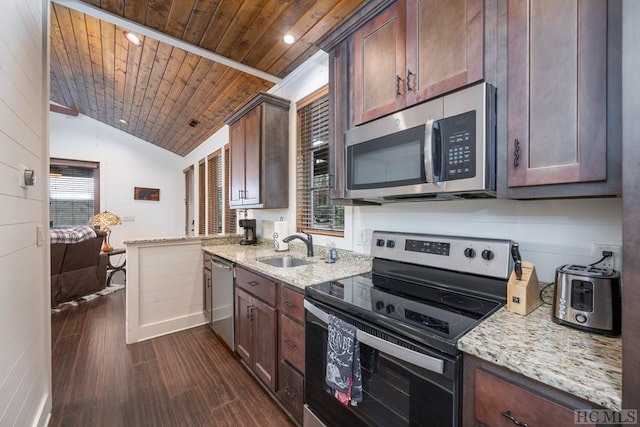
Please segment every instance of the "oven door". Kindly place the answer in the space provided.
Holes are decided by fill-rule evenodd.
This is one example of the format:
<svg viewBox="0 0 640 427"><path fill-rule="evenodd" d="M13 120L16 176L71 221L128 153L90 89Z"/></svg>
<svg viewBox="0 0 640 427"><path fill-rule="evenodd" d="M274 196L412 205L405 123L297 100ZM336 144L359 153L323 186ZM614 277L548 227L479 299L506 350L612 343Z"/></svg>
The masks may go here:
<svg viewBox="0 0 640 427"><path fill-rule="evenodd" d="M459 424L460 390L460 358L447 356L423 346L419 346L401 339L358 319L313 300L305 299L305 404L320 421L329 426L455 426ZM357 336L360 346L363 387L363 401L356 406L347 406L340 403L325 382L327 347L327 317L330 313L358 327Z"/></svg>

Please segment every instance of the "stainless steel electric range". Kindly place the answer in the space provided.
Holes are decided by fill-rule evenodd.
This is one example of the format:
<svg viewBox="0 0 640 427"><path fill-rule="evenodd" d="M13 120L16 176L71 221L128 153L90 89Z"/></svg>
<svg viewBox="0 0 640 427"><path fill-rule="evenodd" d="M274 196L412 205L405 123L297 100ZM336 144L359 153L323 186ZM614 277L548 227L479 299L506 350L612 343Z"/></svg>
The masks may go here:
<svg viewBox="0 0 640 427"><path fill-rule="evenodd" d="M371 273L306 287L305 300L305 426L459 426L462 385L462 357L456 342L466 333L505 304L507 279L512 267L510 252L512 241L505 240L375 231L372 240L373 269ZM327 351L327 321L329 314L358 327L357 336L360 346L364 399L357 406L345 405L333 397L333 391L324 383Z"/></svg>

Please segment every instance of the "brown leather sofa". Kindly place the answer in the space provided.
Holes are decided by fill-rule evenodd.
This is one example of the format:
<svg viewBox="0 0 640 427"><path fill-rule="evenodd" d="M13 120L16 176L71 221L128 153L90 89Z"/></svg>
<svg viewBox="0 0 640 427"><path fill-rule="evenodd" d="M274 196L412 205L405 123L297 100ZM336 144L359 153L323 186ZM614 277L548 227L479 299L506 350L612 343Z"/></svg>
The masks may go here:
<svg viewBox="0 0 640 427"><path fill-rule="evenodd" d="M106 283L107 257L100 255L103 240L106 233L96 229L98 236L76 243L51 243L51 306L54 307L63 302L105 289Z"/></svg>

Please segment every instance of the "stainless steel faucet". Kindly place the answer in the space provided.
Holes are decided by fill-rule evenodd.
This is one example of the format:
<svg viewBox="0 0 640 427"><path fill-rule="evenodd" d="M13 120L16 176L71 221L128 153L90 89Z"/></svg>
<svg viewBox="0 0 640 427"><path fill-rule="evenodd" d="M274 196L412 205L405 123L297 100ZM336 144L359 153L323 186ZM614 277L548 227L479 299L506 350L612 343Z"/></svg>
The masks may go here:
<svg viewBox="0 0 640 427"><path fill-rule="evenodd" d="M313 249L313 245L312 236L309 234L305 232L301 231L301 233L305 235L306 237L296 234L285 237L282 241L285 243L289 243L291 241L295 239L298 239L302 241L306 244L307 248L307 257L312 257L314 256Z"/></svg>

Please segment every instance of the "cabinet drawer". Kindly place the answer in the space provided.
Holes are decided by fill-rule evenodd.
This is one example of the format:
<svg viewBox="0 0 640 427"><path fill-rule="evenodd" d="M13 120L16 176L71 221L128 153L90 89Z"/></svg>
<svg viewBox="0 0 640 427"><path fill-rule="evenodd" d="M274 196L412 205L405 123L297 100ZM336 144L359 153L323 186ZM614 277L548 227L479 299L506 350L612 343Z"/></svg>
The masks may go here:
<svg viewBox="0 0 640 427"><path fill-rule="evenodd" d="M280 316L281 328L280 332L281 336L280 341L281 356L286 360L292 364L295 368L304 373L304 327L286 316Z"/></svg>
<svg viewBox="0 0 640 427"><path fill-rule="evenodd" d="M283 405L298 422L298 423L302 424L303 412L303 399L304 381L303 377L285 362L281 360L279 367L279 389L277 394L280 401Z"/></svg>
<svg viewBox="0 0 640 427"><path fill-rule="evenodd" d="M504 415L511 415L516 420L531 426L537 426L548 425L549 420L553 420L553 425L558 427L567 426L574 426L574 413L573 409L555 402L547 398L498 377L478 368L475 372L475 416L478 421L489 426L500 427L509 427L516 424ZM584 424L594 426L596 424Z"/></svg>
<svg viewBox="0 0 640 427"><path fill-rule="evenodd" d="M241 268L236 268L236 282L237 286L244 289L248 292L274 307L277 307L277 284L261 276Z"/></svg>
<svg viewBox="0 0 640 427"><path fill-rule="evenodd" d="M304 308L303 304L304 296L303 294L290 289L283 286L281 287L280 306L280 311L300 321L300 322L304 322Z"/></svg>
<svg viewBox="0 0 640 427"><path fill-rule="evenodd" d="M212 260L211 255L205 252L203 252L203 265L204 269L212 270Z"/></svg>

